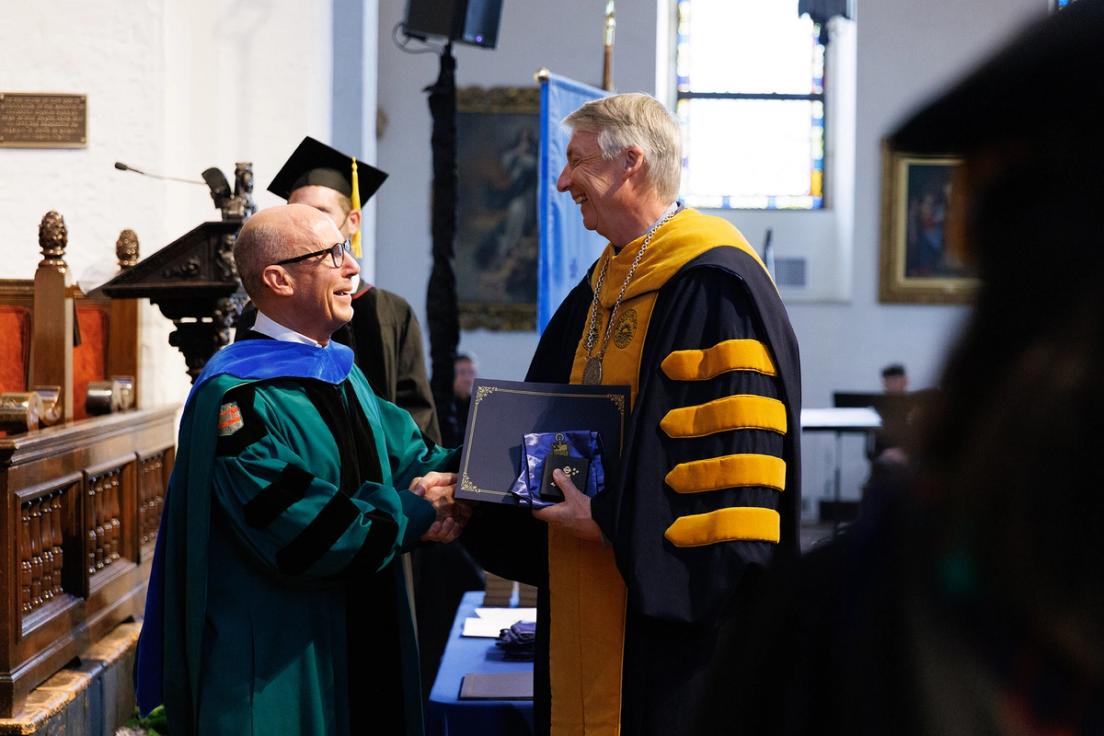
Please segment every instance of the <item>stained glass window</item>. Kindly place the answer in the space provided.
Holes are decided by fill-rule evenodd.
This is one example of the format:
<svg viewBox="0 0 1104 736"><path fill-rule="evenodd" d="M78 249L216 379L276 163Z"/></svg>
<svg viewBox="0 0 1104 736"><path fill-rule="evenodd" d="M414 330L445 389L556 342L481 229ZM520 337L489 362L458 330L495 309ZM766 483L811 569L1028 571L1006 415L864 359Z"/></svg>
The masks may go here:
<svg viewBox="0 0 1104 736"><path fill-rule="evenodd" d="M683 196L690 206L756 209L820 209L824 201L825 100L824 93L825 49L820 26L805 16L797 16L797 0L677 0L676 65L676 112L682 126L684 147Z"/></svg>

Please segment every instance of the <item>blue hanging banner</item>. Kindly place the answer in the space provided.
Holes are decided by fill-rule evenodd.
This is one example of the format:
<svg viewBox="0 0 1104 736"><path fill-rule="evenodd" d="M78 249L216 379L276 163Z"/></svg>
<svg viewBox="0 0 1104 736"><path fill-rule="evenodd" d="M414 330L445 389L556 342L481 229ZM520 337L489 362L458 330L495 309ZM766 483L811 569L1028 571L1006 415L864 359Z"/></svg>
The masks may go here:
<svg viewBox="0 0 1104 736"><path fill-rule="evenodd" d="M579 210L569 195L557 191L556 182L566 162L566 150L570 136L560 121L585 102L608 95L605 91L549 73L541 78L540 107L540 157L538 187L539 249L537 300L537 332L541 333L564 298L585 274L586 270L606 246L606 241L596 233L585 229Z"/></svg>

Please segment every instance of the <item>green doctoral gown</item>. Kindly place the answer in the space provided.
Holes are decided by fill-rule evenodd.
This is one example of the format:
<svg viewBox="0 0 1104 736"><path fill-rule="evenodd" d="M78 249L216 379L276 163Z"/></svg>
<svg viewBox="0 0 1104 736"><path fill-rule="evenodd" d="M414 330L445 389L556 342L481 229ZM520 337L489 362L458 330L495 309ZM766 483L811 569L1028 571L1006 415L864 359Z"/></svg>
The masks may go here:
<svg viewBox="0 0 1104 736"><path fill-rule="evenodd" d="M397 555L415 544L435 519L431 504L404 489L413 477L455 464L452 452L428 447L409 414L376 396L344 347L333 343L325 349L259 338L235 343L216 357L213 375L202 375L185 408L176 463L155 563L142 646L164 656L159 668L139 652L139 700L146 680L157 677L173 734L279 734L422 733L416 641ZM335 355L342 357L340 371L314 365ZM163 633L149 624L151 618L163 624Z"/></svg>

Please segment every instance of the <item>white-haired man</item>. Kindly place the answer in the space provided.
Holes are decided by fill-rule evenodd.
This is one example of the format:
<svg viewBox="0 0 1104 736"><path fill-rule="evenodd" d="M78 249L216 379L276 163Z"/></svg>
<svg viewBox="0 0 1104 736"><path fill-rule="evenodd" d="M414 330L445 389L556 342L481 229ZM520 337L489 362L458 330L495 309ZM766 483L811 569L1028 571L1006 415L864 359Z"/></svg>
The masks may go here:
<svg viewBox="0 0 1104 736"><path fill-rule="evenodd" d="M618 471L601 494L589 499L557 471L566 501L532 514L545 530L502 519L499 510L481 510L464 540L490 571L540 585L539 652L535 675L538 731L559 734L686 734L700 705L705 677L720 630L738 626L758 574L778 552L796 552L799 501L798 458L799 365L796 342L778 294L762 263L738 231L727 222L683 207L677 200L681 162L678 124L656 100L644 94L625 94L588 102L564 120L572 133L558 187L576 201L585 225L610 240L603 254L555 313L540 341L527 376L532 381L630 385L633 404Z"/></svg>

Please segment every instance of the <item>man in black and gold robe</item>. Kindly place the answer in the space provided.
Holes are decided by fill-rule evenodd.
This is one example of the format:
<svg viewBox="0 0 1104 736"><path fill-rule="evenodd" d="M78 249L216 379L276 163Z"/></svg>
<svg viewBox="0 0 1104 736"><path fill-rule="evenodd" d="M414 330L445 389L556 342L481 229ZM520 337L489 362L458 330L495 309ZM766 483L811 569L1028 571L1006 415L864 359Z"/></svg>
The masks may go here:
<svg viewBox="0 0 1104 736"><path fill-rule="evenodd" d="M464 540L489 570L540 586L535 694L538 732L558 734L686 734L699 710L718 637L740 627L759 574L777 556L798 551L800 374L797 344L779 295L764 266L739 232L726 221L683 208L676 202L681 160L678 125L656 100L629 93L587 103L564 121L573 131L558 188L577 201L585 224L611 241L588 274L559 307L540 340L526 380L548 382L627 384L632 388L632 412L617 476L591 500L560 475L565 502L533 513L533 519L495 509L481 509Z"/></svg>

